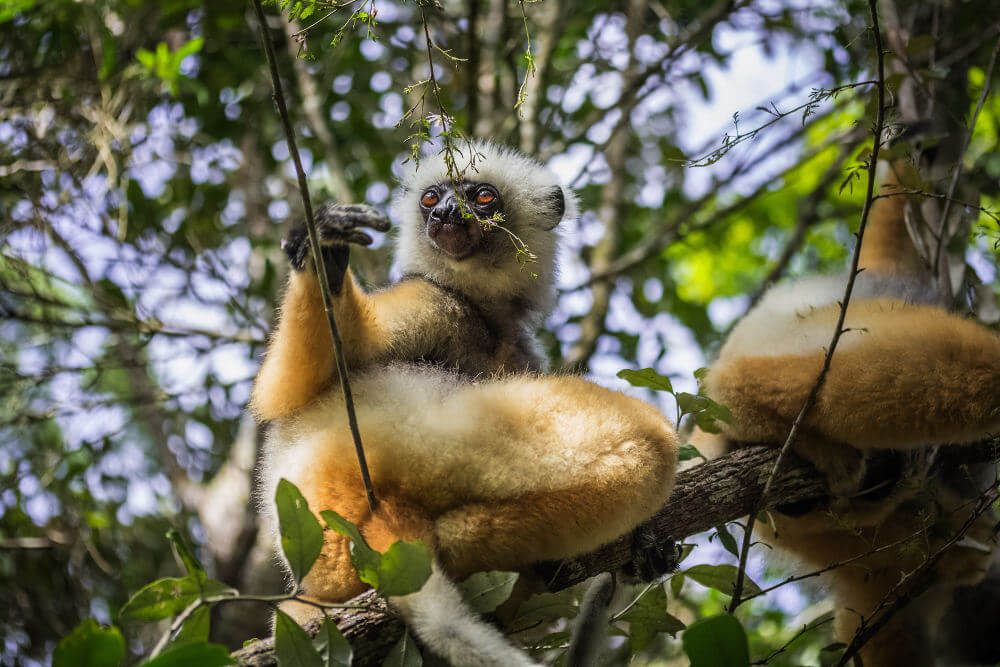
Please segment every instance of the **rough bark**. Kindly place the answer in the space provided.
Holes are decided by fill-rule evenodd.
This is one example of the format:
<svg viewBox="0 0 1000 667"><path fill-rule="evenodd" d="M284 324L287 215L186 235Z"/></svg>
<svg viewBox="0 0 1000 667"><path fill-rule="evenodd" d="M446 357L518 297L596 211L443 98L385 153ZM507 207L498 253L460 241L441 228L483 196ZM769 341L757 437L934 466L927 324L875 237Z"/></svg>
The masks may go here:
<svg viewBox="0 0 1000 667"><path fill-rule="evenodd" d="M740 448L723 457L698 465L679 474L673 493L667 503L649 522L656 534L666 538L680 539L738 519L747 513L759 497L778 455L777 447L756 445ZM351 601L367 609L339 610L332 615L354 648L356 665L378 665L402 634L403 624L371 590ZM559 590L583 581L601 572L614 571L630 562L632 535L625 535L593 552L558 563L540 563L539 572L551 573L546 577L550 590ZM821 475L811 466L800 459L792 457L785 472L779 474L772 486L772 496L775 500L763 509L812 500L823 501L827 496L826 485ZM941 465L957 465L997 460L999 446L992 440L981 445L948 448L942 452ZM256 641L233 655L241 665L259 667L276 665L272 639ZM312 635L319 629L317 624L306 628Z"/></svg>

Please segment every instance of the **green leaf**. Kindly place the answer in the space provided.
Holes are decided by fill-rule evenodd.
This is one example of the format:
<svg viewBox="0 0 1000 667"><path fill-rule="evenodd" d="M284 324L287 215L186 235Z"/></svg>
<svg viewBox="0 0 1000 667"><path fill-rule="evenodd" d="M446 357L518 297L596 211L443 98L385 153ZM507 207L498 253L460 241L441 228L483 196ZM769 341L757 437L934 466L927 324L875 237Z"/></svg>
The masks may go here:
<svg viewBox="0 0 1000 667"><path fill-rule="evenodd" d="M674 598L679 598L684 582L684 575L681 573L675 573L669 580L671 592Z"/></svg>
<svg viewBox="0 0 1000 667"><path fill-rule="evenodd" d="M194 575L198 573L205 573L204 568L192 552L180 532L175 529L171 529L167 531L166 536L171 543L178 557L182 562L189 575Z"/></svg>
<svg viewBox="0 0 1000 667"><path fill-rule="evenodd" d="M351 540L351 557L352 563L357 570L363 581L371 585L375 585L364 578L364 573L371 573L367 575L374 578L382 555L371 548L367 543L356 526L332 510L324 510L319 513L329 528Z"/></svg>
<svg viewBox="0 0 1000 667"><path fill-rule="evenodd" d="M180 47L179 47L175 53L175 57L179 66L180 62L187 56L201 51L204 41L202 37L198 37L190 40Z"/></svg>
<svg viewBox="0 0 1000 667"><path fill-rule="evenodd" d="M476 573L457 585L468 605L477 613L489 613L493 611L510 597L514 586L519 577L517 572L490 571Z"/></svg>
<svg viewBox="0 0 1000 667"><path fill-rule="evenodd" d="M324 667L350 667L353 656L353 651L351 645L341 632L332 618L326 616L317 636L314 644L324 658Z"/></svg>
<svg viewBox="0 0 1000 667"><path fill-rule="evenodd" d="M700 457L705 458L693 445L687 444L680 447L678 451L678 460L681 462Z"/></svg>
<svg viewBox="0 0 1000 667"><path fill-rule="evenodd" d="M748 643L745 631L739 621L731 614L723 614L695 621L683 633L682 642L685 653L689 658L691 667L748 667L750 663Z"/></svg>
<svg viewBox="0 0 1000 667"><path fill-rule="evenodd" d="M705 586L719 591L727 595L732 595L734 589L738 571L736 566L729 564L716 565L702 564L685 570L684 574L689 578ZM760 593L760 588L749 577L744 576L744 595L752 595Z"/></svg>
<svg viewBox="0 0 1000 667"><path fill-rule="evenodd" d="M375 582L370 582L381 595L388 596L406 595L420 590L431 574L432 554L426 545L417 541L396 541L380 558L376 571Z"/></svg>
<svg viewBox="0 0 1000 667"><path fill-rule="evenodd" d="M708 404L705 411L714 418L731 425L734 421L733 415L730 410L725 406L716 402L709 398L705 397L708 402Z"/></svg>
<svg viewBox="0 0 1000 667"><path fill-rule="evenodd" d="M629 382L632 386L649 388L654 390L661 391L673 392L672 384L668 378L661 375L651 368L646 368L639 370L623 369L617 373L617 377L621 378Z"/></svg>
<svg viewBox="0 0 1000 667"><path fill-rule="evenodd" d="M630 623L630 645L633 653L640 651L650 644L659 633L665 632L672 636L685 628L684 623L667 612L667 595L662 585L655 585L647 590L632 607L617 619Z"/></svg>
<svg viewBox="0 0 1000 667"><path fill-rule="evenodd" d="M226 665L234 665L238 663L230 656L229 650L223 645L209 643L204 641L186 644L169 649L155 658L143 663L144 667L189 667L195 665L199 667L220 667Z"/></svg>
<svg viewBox="0 0 1000 667"><path fill-rule="evenodd" d="M278 667L323 667L323 660L314 647L310 636L289 616L278 608L275 615L275 626L274 638L275 654Z"/></svg>
<svg viewBox="0 0 1000 667"><path fill-rule="evenodd" d="M705 409L709 406L710 401L707 397L683 392L679 392L675 394L678 406L683 414L693 414Z"/></svg>
<svg viewBox="0 0 1000 667"><path fill-rule="evenodd" d="M282 549L297 583L306 576L321 553L323 545L323 531L318 521L309 508L305 499L295 485L285 479L281 479L278 484L275 498L278 515Z"/></svg>
<svg viewBox="0 0 1000 667"><path fill-rule="evenodd" d="M146 622L156 621L175 616L196 601L208 597L224 596L228 597L236 595L236 591L221 582L208 579L203 574L195 576L189 576L181 578L166 578L155 581L140 589L120 610L119 617L123 620Z"/></svg>
<svg viewBox="0 0 1000 667"><path fill-rule="evenodd" d="M124 657L125 647L124 637L117 627L102 628L94 619L87 619L58 643L53 654L52 667L117 667Z"/></svg>
<svg viewBox="0 0 1000 667"><path fill-rule="evenodd" d="M694 416L695 423L699 429L706 433L717 434L721 432L721 428L717 425L717 420L705 410L695 413Z"/></svg>
<svg viewBox="0 0 1000 667"><path fill-rule="evenodd" d="M399 541L392 544L385 554L381 554L370 547L354 524L348 521L332 510L324 510L320 514L330 528L351 540L350 554L352 564L357 571L360 579L374 588L382 595L391 596L405 595L419 590L430 576L432 556L429 549L421 542Z"/></svg>
<svg viewBox="0 0 1000 667"><path fill-rule="evenodd" d="M531 596L524 602L519 607L512 626L519 628L527 628L541 623L550 622L563 618L574 618L578 613L578 607L575 602L576 598L572 591L567 589L556 593L542 593Z"/></svg>
<svg viewBox="0 0 1000 667"><path fill-rule="evenodd" d="M734 537L729 532L727 527L723 524L715 528L720 542L727 551L738 558L739 556L739 547Z"/></svg>
<svg viewBox="0 0 1000 667"><path fill-rule="evenodd" d="M170 643L171 647L178 647L185 644L201 642L207 642L209 638L210 626L211 608L206 605L198 608L185 620L180 629Z"/></svg>
<svg viewBox="0 0 1000 667"><path fill-rule="evenodd" d="M383 667L422 667L423 661L421 654L409 632L406 630L401 638L390 651L383 663Z"/></svg>

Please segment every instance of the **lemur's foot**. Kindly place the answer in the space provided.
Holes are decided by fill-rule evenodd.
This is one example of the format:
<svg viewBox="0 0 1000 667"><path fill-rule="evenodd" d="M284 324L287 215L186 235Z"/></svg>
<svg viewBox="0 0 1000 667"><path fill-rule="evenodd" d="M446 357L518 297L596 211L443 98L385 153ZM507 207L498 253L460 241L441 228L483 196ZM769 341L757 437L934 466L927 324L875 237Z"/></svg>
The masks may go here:
<svg viewBox="0 0 1000 667"><path fill-rule="evenodd" d="M389 231L390 221L370 205L362 204L327 204L315 211L315 220L318 235L331 286L336 294L340 291L347 266L350 244L367 246L372 243L372 237L360 228L367 227L382 232ZM293 230L282 245L294 270L301 271L308 269L311 252L307 227L303 224Z"/></svg>
<svg viewBox="0 0 1000 667"><path fill-rule="evenodd" d="M673 539L659 536L648 521L637 526L632 532L631 555L631 562L622 568L623 573L628 576L646 582L653 581L677 569L680 557L680 549Z"/></svg>

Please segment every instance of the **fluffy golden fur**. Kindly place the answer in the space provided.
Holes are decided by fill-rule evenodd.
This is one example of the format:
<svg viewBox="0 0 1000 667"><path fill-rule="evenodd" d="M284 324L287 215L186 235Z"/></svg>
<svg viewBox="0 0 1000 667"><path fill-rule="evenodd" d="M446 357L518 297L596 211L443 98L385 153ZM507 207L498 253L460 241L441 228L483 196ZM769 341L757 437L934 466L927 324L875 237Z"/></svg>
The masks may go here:
<svg viewBox="0 0 1000 667"><path fill-rule="evenodd" d="M672 427L656 408L575 377L544 377L533 374L545 366L532 335L551 293L555 246L553 230L562 213L534 193L558 187L554 175L542 166L509 150L483 143L474 178L495 184L507 205L504 222L539 258L524 272L507 240L459 262L437 251L428 240L419 211L409 202L429 185L449 178L440 160L426 158L405 176L403 197L393 204L401 234L398 260L410 277L395 286L368 295L347 274L333 305L343 338L360 428L379 505L373 513L367 505L332 357L332 343L317 281L310 266L291 275L276 329L253 391L251 407L259 419L271 422L263 470L262 495L268 515L277 481L286 477L300 488L314 513L331 508L357 525L371 546L382 551L397 539L421 539L433 548L441 572L457 579L479 570L527 570L537 560L565 558L589 550L634 528L663 504L673 484L677 445ZM468 617L440 613L443 602L397 600L426 643L444 655L470 663L520 664L520 657L464 653L456 641L498 647L503 640L475 628ZM326 602L342 602L365 589L350 563L348 540L328 530L322 555L303 583L306 596ZM444 600L458 596L437 571L428 591ZM289 609L300 621L316 611L301 604ZM564 191L567 215L573 212L573 194ZM444 632L434 630L435 623L450 624Z"/></svg>
<svg viewBox="0 0 1000 667"><path fill-rule="evenodd" d="M923 530L922 536L822 575L836 598L838 638L849 643L862 617L870 614L905 573L915 569L967 520L972 509L967 500L985 487L968 471L951 475L936 466L932 446L977 442L1000 430L1000 337L969 320L932 305L934 291L923 289L915 272L919 260L904 230L905 201L902 197L877 200L861 257L864 268L846 317L848 331L840 341L818 400L806 419L794 449L827 475L833 501L798 517L774 512L773 532L764 526L768 541L816 569L867 553ZM735 328L705 380L708 394L731 409L736 422L723 433L730 442L782 443L816 381L838 316L846 277L810 279L772 290ZM948 605L953 587L978 583L989 565L992 518L984 515L973 527L968 540L952 548L937 567L937 585L888 624L861 652L865 667L936 665L932 632ZM887 456L900 467L897 472L872 479L874 463Z"/></svg>

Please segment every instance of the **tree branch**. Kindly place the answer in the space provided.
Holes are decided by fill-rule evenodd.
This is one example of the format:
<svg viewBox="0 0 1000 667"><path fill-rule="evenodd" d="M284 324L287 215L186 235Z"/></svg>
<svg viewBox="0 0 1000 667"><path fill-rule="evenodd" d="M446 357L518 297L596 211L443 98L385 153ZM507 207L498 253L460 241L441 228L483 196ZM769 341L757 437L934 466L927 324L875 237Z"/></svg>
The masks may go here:
<svg viewBox="0 0 1000 667"><path fill-rule="evenodd" d="M660 539L681 539L743 517L755 508L779 454L778 442L772 446L759 445L742 447L727 455L696 466L679 474L672 494L667 503L648 523ZM354 648L355 665L377 665L402 634L403 623L373 591L367 591L350 602L365 608L334 610L331 615ZM602 572L614 571L632 561L632 536L625 535L593 552L557 563L541 563L537 570L545 576L549 590L559 590L581 582ZM822 475L807 463L791 454L772 483L770 499L761 509L772 509L779 505L809 501L825 501L829 496ZM948 448L941 463L941 467L993 461L998 458L998 443L991 439L980 444ZM257 667L276 665L272 639L255 641L233 655L243 665ZM318 629L318 622L305 627L314 635Z"/></svg>

